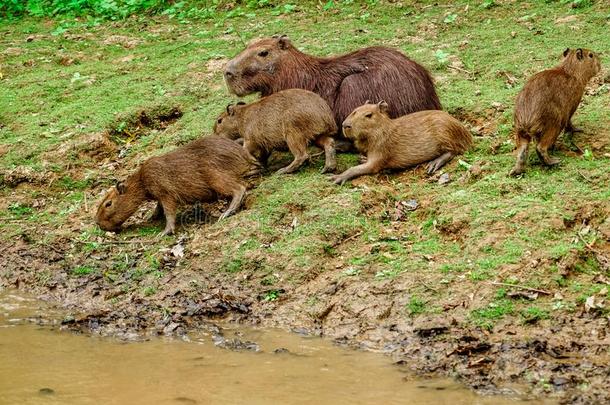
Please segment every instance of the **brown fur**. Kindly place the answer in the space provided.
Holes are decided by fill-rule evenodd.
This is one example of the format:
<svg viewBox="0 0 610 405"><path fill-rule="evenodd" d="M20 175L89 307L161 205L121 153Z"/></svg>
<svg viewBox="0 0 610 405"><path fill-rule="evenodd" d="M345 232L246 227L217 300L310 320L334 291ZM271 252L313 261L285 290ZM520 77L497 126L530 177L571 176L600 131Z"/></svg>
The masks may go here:
<svg viewBox="0 0 610 405"><path fill-rule="evenodd" d="M301 88L315 92L325 99L333 111L338 127L352 110L370 100L376 101L387 100L391 118L422 110L440 110L441 106L431 76L426 69L397 50L384 47L368 47L345 55L323 58L308 55L295 48L287 37L283 36L255 41L228 63L225 70L225 78L230 91L240 96L259 92L263 97L290 88Z"/></svg>
<svg viewBox="0 0 610 405"><path fill-rule="evenodd" d="M323 172L333 171L336 167L334 143L332 136L337 130L332 113L327 103L318 95L312 92L300 89L290 89L270 95L248 105L240 104L234 106L229 105L226 112L221 113L214 126L214 133L232 139L243 137L243 148L265 164L271 151L287 146L290 151L294 156L293 162L288 166L279 170L278 173L290 173L298 169L308 158L307 147L312 140L325 151L326 160Z"/></svg>
<svg viewBox="0 0 610 405"><path fill-rule="evenodd" d="M569 132L575 132L571 119L581 100L587 83L593 77L601 70L600 58L590 50L580 48L575 50L565 49L563 62L554 68L537 73L528 80L523 89L517 96L514 115L517 149L517 161L510 174L517 175L524 172L528 151L529 143L532 138L537 140L537 153L544 164L551 166L560 163L558 159L549 157L548 151L553 145L560 134L564 129Z"/></svg>
<svg viewBox="0 0 610 405"><path fill-rule="evenodd" d="M387 111L388 106L384 101L377 104L366 104L353 111L343 123L343 131L346 137L354 140L356 147L367 156L366 163L353 167L338 175L332 176L332 180L338 184L362 175L377 173L384 169L403 169L429 161L428 174L432 173L439 169L456 155L463 153L472 145L472 138L470 132L457 120L445 112L436 110L418 112L395 119L391 119Z"/></svg>
<svg viewBox="0 0 610 405"><path fill-rule="evenodd" d="M220 219L232 214L240 206L247 188L242 177L256 174L260 168L243 150L239 145L232 141L213 135L195 140L166 154L145 160L137 171L121 183L109 190L99 205L95 219L97 224L105 231L118 231L123 223L133 214L144 201L153 200L158 202L155 216L165 215L166 225L163 235L174 233L176 212L178 205L215 200L220 196L232 196L232 202Z"/></svg>

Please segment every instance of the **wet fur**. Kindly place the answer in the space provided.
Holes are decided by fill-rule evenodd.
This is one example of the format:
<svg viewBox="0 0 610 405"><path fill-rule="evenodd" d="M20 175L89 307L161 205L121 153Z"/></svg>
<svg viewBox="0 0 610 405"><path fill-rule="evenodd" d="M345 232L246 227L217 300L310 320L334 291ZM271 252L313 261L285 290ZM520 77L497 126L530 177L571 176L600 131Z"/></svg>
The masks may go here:
<svg viewBox="0 0 610 405"><path fill-rule="evenodd" d="M428 172L432 173L440 168L455 156L464 153L472 144L472 137L469 131L457 120L445 112L436 110L416 112L396 119L391 119L382 103L378 104L367 104L355 110L346 120L343 125L344 132L349 139L353 139L357 148L368 156L366 163L349 169L343 173L333 177L334 182L341 184L352 178L367 174L373 174L385 169L402 169L429 162Z"/></svg>
<svg viewBox="0 0 610 405"><path fill-rule="evenodd" d="M100 204L96 216L96 221L103 230L117 231L124 222L147 200L159 201L158 214L164 213L167 221L165 233L173 233L176 210L178 206L198 202L214 201L220 196L230 196L241 199L246 187L244 177L256 174L260 169L259 165L248 156L238 144L230 140L215 136L207 136L191 142L169 153L146 160L137 171L120 184L110 190ZM105 206L111 200L111 207ZM223 217L231 213L226 211Z"/></svg>
<svg viewBox="0 0 610 405"><path fill-rule="evenodd" d="M558 160L550 157L548 151L553 145L560 134L563 130L570 131L574 130L571 119L581 101L587 82L598 73L601 67L598 56L589 50L580 48L575 50L567 49L564 53L564 58L561 64L554 68L537 73L528 80L521 92L517 95L514 116L514 124L517 148L517 162L510 174L517 175L524 172L528 151L529 142L534 138L537 142L537 152L543 163L550 165L558 164Z"/></svg>
<svg viewBox="0 0 610 405"><path fill-rule="evenodd" d="M332 113L326 102L318 95L309 91L298 89L289 89L263 98L250 104L229 106L218 118L214 126L214 133L231 139L242 137L244 141L244 148L253 156L265 164L268 156L274 150L288 148L295 157L295 161L285 168L279 172L286 173L294 171L308 158L307 147L312 141L325 150L326 156L326 162L324 171L332 171L336 167L333 135L338 131Z"/></svg>
<svg viewBox="0 0 610 405"><path fill-rule="evenodd" d="M339 127L352 110L370 100L376 101L385 100L389 103L389 113L392 118L423 110L441 110L441 104L435 90L433 80L426 69L397 50L384 47L369 47L344 55L324 58L320 58L303 53L294 47L286 37L264 39L254 42L227 64L227 70L234 73L230 76L225 75L229 89L234 93L240 96L259 92L263 97L290 88L300 88L312 91L322 96L333 110L336 123ZM264 49L270 53L264 59L257 55Z"/></svg>

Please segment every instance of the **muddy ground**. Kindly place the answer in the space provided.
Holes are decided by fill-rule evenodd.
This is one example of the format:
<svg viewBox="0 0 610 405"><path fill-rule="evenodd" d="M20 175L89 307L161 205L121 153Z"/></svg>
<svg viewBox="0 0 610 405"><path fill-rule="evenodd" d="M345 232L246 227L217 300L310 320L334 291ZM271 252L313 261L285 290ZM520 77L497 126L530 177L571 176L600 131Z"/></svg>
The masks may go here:
<svg viewBox="0 0 610 405"><path fill-rule="evenodd" d="M319 274L308 274L299 283L271 293L263 288L255 273L234 273L209 271L216 264L212 255L202 254L211 241L220 237L205 230L184 232L173 242L161 245L161 259L155 275L145 275L134 281L134 273L126 272L116 277L106 273L112 271L110 257L124 256L126 261L137 261L149 252L154 239L142 238L121 239L111 234L99 236L95 250L87 251L74 234L88 219L80 218L83 222L75 222L67 229L58 231L67 235L51 244L35 242L35 235L42 229L30 228L9 242L2 241L0 266L3 270L0 286L30 292L70 313L62 322L63 329L135 340L151 335L179 335L204 327L219 319L251 325L280 327L297 333L321 336L353 348L378 351L392 356L398 364L407 365L416 375L445 375L453 377L484 394L518 394L553 396L565 403L602 403L610 400L609 318L601 316L593 309L538 322L536 329L512 320L498 324L491 330L474 326L465 319L464 311L476 302L489 286L480 286L475 289L457 289L442 306L444 313L408 318L403 311L413 283L426 283L420 275L409 282L394 280L373 283L347 276L340 257L331 260ZM109 265L100 273L75 276L72 270L89 258ZM520 298L530 299L549 292L517 288L514 293ZM145 284L150 277L156 277L160 287L155 291L143 291L134 286ZM606 260L608 252L592 248L591 254L601 261ZM351 243L348 236L336 245ZM610 284L610 280L602 278L601 282Z"/></svg>

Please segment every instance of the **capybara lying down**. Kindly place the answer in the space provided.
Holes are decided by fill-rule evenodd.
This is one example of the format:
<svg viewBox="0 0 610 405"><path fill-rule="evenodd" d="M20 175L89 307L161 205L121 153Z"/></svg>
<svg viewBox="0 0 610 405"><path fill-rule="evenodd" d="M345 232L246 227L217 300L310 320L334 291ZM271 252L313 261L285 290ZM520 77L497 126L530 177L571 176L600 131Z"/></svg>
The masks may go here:
<svg viewBox="0 0 610 405"><path fill-rule="evenodd" d="M441 105L429 72L421 65L410 59L397 49L377 46L364 48L344 55L321 58L303 53L295 48L287 36L279 36L251 42L244 50L227 63L224 74L229 90L238 96L259 93L264 97L290 88L299 88L312 91L320 95L329 105L334 115L337 126L357 107L364 104L366 100L386 100L388 104L388 114L393 118L421 110L441 110Z"/></svg>
<svg viewBox="0 0 610 405"><path fill-rule="evenodd" d="M518 175L524 172L528 153L529 143L532 138L537 141L536 151L540 159L545 165L552 166L559 163L559 159L550 157L548 151L554 144L559 135L564 129L568 132L576 132L571 119L581 100L587 83L593 77L601 70L600 58L593 52L587 49L580 49L572 50L568 48L563 52L564 60L554 68L537 73L528 80L521 92L517 95L514 116L514 121L517 149L517 155L516 164L509 174Z"/></svg>
<svg viewBox="0 0 610 405"><path fill-rule="evenodd" d="M142 163L138 170L124 181L109 190L99 205L95 219L100 228L107 231L119 231L123 223L147 200L154 200L158 202L154 217L165 215L166 225L162 235L172 234L175 230L176 213L178 205L214 201L220 196L231 196L232 200L227 210L221 215L220 219L226 218L239 208L245 195L246 187L244 177L254 175L260 172L260 165L247 154L237 143L221 137L211 135L193 141L166 154L151 158Z"/></svg>
<svg viewBox="0 0 610 405"><path fill-rule="evenodd" d="M277 173L291 173L298 169L309 157L307 150L308 144L312 141L325 152L325 165L322 172L330 172L336 169L335 149L333 136L337 130L330 107L321 97L312 92L300 89L291 89L276 93L247 105L242 103L227 106L226 112L221 113L214 125L214 133L231 139L243 138L244 149L265 165L272 150L287 147L294 157L293 163L281 169Z"/></svg>
<svg viewBox="0 0 610 405"><path fill-rule="evenodd" d="M330 177L337 184L342 184L346 181L362 175L377 173L384 169L403 169L429 161L427 169L429 175L439 169L457 155L467 150L472 143L471 134L460 122L445 112L436 110L418 112L395 119L391 119L387 111L388 105L383 101L377 104L366 104L354 110L343 123L343 131L346 137L354 140L356 147L368 157L365 163L351 168L340 174Z"/></svg>

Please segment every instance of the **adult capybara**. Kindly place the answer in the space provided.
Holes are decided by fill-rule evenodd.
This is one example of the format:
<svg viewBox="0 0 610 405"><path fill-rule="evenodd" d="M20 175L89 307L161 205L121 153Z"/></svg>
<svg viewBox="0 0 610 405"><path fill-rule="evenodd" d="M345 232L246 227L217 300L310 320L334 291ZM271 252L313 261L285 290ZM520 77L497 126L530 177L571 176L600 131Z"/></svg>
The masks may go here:
<svg viewBox="0 0 610 405"><path fill-rule="evenodd" d="M377 104L366 104L354 110L343 123L343 132L348 139L354 140L355 146L368 157L365 163L351 168L340 174L330 177L337 184L342 184L346 181L362 175L377 173L384 169L403 169L429 161L426 171L430 174L441 168L455 156L467 150L473 142L470 132L457 120L445 112L436 110L418 112L394 119L390 118L387 104L383 101Z"/></svg>
<svg viewBox="0 0 610 405"><path fill-rule="evenodd" d="M243 148L265 165L272 150L287 147L294 157L292 163L278 171L278 173L291 173L298 169L309 157L306 146L312 141L325 151L325 164L322 173L334 171L336 167L335 151L333 135L338 131L330 107L320 96L310 91L299 89L291 89L278 92L247 105L240 103L228 106L226 111L221 114L214 125L214 133L231 139L243 138Z"/></svg>
<svg viewBox="0 0 610 405"><path fill-rule="evenodd" d="M239 54L227 63L224 74L227 85L232 92L239 96L255 93L265 96L290 88L301 88L315 92L325 99L333 111L336 123L340 125L353 109L363 104L367 100L387 100L389 106L388 111L392 118L422 110L440 110L441 106L431 76L425 68L395 49L383 47L368 47L345 55L321 58L305 54L294 47L286 36L258 40L251 43Z"/></svg>
<svg viewBox="0 0 610 405"><path fill-rule="evenodd" d="M123 223L135 212L144 201L153 200L158 202L154 217L165 215L166 225L162 235L172 234L175 229L176 212L178 205L198 202L214 201L220 196L231 196L232 200L227 210L219 218L224 219L238 209L245 195L246 189L244 177L256 174L260 171L260 166L236 142L220 137L212 135L193 141L166 154L146 160L135 173L109 190L99 205L95 219L100 228L107 231L118 231Z"/></svg>
<svg viewBox="0 0 610 405"><path fill-rule="evenodd" d="M601 70L601 64L598 56L590 50L579 48L573 51L568 48L563 52L564 60L554 68L537 73L528 80L521 92L517 95L514 116L514 123L516 136L517 154L516 164L509 174L518 175L524 172L530 139L534 138L537 142L536 150L539 157L544 164L551 166L558 164L560 160L549 156L549 148L552 147L559 135L564 129L568 132L576 132L571 119L581 100L587 83L593 77Z"/></svg>

